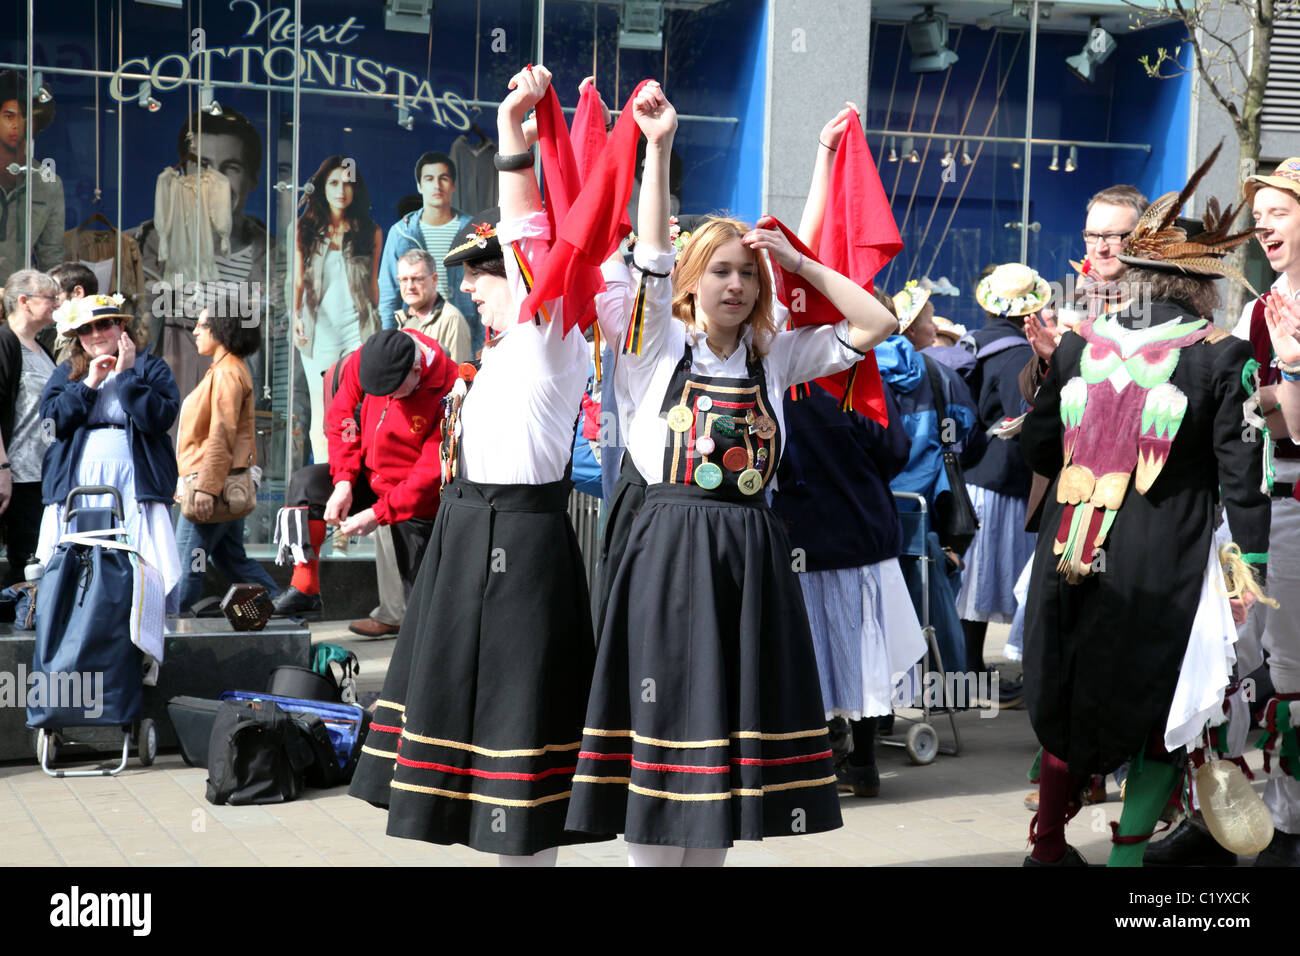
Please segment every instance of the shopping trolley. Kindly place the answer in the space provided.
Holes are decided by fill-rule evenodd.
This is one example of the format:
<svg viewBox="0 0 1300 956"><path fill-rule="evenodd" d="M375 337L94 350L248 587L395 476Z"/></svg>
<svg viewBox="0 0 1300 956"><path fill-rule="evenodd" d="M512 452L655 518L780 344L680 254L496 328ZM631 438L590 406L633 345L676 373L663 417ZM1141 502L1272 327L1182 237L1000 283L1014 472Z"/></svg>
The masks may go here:
<svg viewBox="0 0 1300 956"><path fill-rule="evenodd" d="M125 769L133 739L142 765L151 765L157 753L157 735L153 720L140 717L143 699L142 652L132 641L132 626L162 633L161 581L148 582L158 574L145 565L128 539L120 490L109 486L79 486L71 489L66 499L59 542L42 575L37 597L35 645L32 674L47 691L42 697L28 699L27 726L37 730L36 750L43 771L50 776L113 776ZM116 767L87 770L51 770L59 748L76 743L66 736L67 729L118 726L122 729L121 761ZM112 507L73 507L75 497L112 496Z"/></svg>
<svg viewBox="0 0 1300 956"><path fill-rule="evenodd" d="M930 527L928 502L923 495L895 490L894 497L900 505L898 510L902 529L902 555L918 558L921 582L921 599L918 613L929 652L939 673L946 673L933 626L930 620L930 586L931 560L928 547ZM928 693L921 692L921 720L897 716L897 720L909 725L903 740L882 737L880 742L886 746L904 747L910 759L918 765L929 765L939 753L956 756L961 752L961 742L953 707L946 697L941 707L931 709ZM948 717L953 740L951 747L940 745L938 735L932 723L932 713L943 713ZM917 663L924 675L925 657ZM905 502L915 507L902 507Z"/></svg>

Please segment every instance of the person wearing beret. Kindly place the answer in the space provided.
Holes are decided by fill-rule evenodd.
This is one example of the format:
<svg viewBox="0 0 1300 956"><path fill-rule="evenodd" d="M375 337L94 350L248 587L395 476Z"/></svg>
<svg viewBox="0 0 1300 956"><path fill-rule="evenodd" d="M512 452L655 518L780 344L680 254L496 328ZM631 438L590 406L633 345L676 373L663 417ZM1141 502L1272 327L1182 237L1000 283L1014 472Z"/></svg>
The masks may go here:
<svg viewBox="0 0 1300 956"><path fill-rule="evenodd" d="M329 525L337 525L346 536L371 534L381 524L391 526L398 568L408 595L424 553L438 507L442 477L437 440L442 401L456 379L457 367L435 341L417 332L389 329L373 334L360 349L345 358L340 384L326 413L329 463L307 466L293 473L284 506L277 519L278 564L292 559L294 570L290 586L275 600L276 615L316 615L322 610L317 559Z"/></svg>
<svg viewBox="0 0 1300 956"><path fill-rule="evenodd" d="M565 321L571 297L545 298L531 319L519 319L540 267L561 247L542 202L523 128L524 116L545 97L552 116L549 72L537 65L517 73L498 111L500 209L475 214L456 237L442 265L465 269L461 288L470 294L489 337L478 368L465 367L448 400L443 433L444 488L432 539L410 600L350 794L387 810L387 835L439 844L460 844L499 856L501 865L554 866L560 845L608 839L610 834L567 834L565 820L595 655L584 563L568 513L575 427L588 377L589 349L579 326ZM616 253L602 268L606 287L593 297L597 318L627 306L627 273Z"/></svg>

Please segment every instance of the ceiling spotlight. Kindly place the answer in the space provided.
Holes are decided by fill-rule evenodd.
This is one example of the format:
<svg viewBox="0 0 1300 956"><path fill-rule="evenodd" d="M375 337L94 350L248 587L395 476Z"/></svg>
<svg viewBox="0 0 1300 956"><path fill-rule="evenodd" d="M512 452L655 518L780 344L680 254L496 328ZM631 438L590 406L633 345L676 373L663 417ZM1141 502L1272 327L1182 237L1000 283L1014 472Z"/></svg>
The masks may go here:
<svg viewBox="0 0 1300 956"><path fill-rule="evenodd" d="M1010 163L1012 170L1017 170L1021 169L1021 157L1019 153L1015 153L1012 158Z"/></svg>
<svg viewBox="0 0 1300 956"><path fill-rule="evenodd" d="M215 98L215 91L213 87L209 85L205 85L200 88L200 109L205 112L213 116L222 116L222 107Z"/></svg>
<svg viewBox="0 0 1300 956"><path fill-rule="evenodd" d="M912 56L909 66L910 71L916 73L941 72L957 62L958 56L946 47L948 35L948 15L944 13L935 14L933 5L925 5L922 13L911 20L906 27L907 37Z"/></svg>
<svg viewBox="0 0 1300 956"><path fill-rule="evenodd" d="M1059 145L1053 145L1052 159L1048 169L1051 171L1059 171Z"/></svg>
<svg viewBox="0 0 1300 956"><path fill-rule="evenodd" d="M903 141L902 151L908 163L920 163L920 157L915 145L914 137L905 137Z"/></svg>
<svg viewBox="0 0 1300 956"><path fill-rule="evenodd" d="M1116 42L1112 36L1100 26L1100 19L1094 16L1091 20L1091 29L1083 49L1079 54L1066 58L1066 64L1070 71L1085 83L1093 82L1096 67L1109 58L1116 48Z"/></svg>
<svg viewBox="0 0 1300 956"><path fill-rule="evenodd" d="M42 73L38 71L34 74L33 78L36 89L35 96L38 103L47 104L53 100L52 94L44 84Z"/></svg>
<svg viewBox="0 0 1300 956"><path fill-rule="evenodd" d="M888 158L888 162L893 163L898 162L898 155L896 147L896 138L890 136Z"/></svg>
<svg viewBox="0 0 1300 956"><path fill-rule="evenodd" d="M1077 168L1077 161L1078 153L1077 146L1071 144L1064 169L1066 173L1074 172Z"/></svg>
<svg viewBox="0 0 1300 956"><path fill-rule="evenodd" d="M950 141L945 140L944 148L945 150L940 162L942 167L948 167L953 163L954 159Z"/></svg>
<svg viewBox="0 0 1300 956"><path fill-rule="evenodd" d="M161 107L161 102L152 96L151 91L152 90L150 81L146 80L141 83L137 96L137 104L151 112L157 112Z"/></svg>
<svg viewBox="0 0 1300 956"><path fill-rule="evenodd" d="M967 144L963 142L960 145L960 163L964 166L968 166L972 164L973 160L968 151Z"/></svg>
<svg viewBox="0 0 1300 956"><path fill-rule="evenodd" d="M405 107L398 107L398 125L404 129L409 131L413 129L413 117L409 109Z"/></svg>
<svg viewBox="0 0 1300 956"><path fill-rule="evenodd" d="M386 0L384 5L385 21L385 30L425 34L429 33L431 20L430 14L431 0Z"/></svg>

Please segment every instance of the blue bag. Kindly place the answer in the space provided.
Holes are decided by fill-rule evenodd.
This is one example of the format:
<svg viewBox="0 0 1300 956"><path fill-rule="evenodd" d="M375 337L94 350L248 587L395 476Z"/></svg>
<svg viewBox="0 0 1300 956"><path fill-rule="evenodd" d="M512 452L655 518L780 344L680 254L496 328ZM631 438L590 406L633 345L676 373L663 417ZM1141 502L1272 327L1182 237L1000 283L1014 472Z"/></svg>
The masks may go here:
<svg viewBox="0 0 1300 956"><path fill-rule="evenodd" d="M135 578L130 552L82 540L61 541L47 565L40 584L31 682L28 693L27 726L54 729L77 726L130 724L139 717L142 704L142 655L131 639L130 619Z"/></svg>

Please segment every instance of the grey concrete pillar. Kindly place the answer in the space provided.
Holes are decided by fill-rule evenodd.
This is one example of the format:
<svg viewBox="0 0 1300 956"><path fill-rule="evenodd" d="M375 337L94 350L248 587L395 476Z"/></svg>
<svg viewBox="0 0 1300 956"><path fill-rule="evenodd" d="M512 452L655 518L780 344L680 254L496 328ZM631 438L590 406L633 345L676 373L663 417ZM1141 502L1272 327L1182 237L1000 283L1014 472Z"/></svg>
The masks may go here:
<svg viewBox="0 0 1300 956"><path fill-rule="evenodd" d="M871 0L768 0L767 101L763 208L793 228L797 226L809 183L819 131L847 99L866 109L871 11Z"/></svg>

